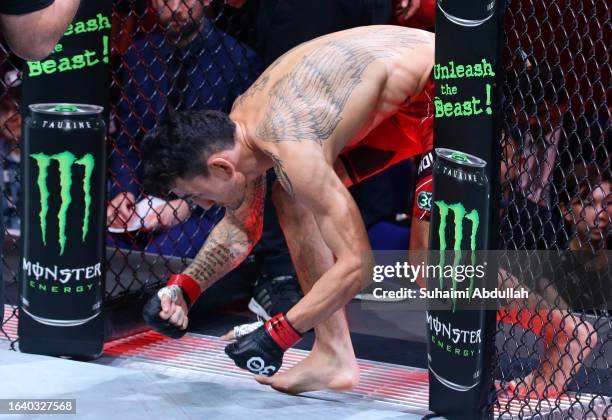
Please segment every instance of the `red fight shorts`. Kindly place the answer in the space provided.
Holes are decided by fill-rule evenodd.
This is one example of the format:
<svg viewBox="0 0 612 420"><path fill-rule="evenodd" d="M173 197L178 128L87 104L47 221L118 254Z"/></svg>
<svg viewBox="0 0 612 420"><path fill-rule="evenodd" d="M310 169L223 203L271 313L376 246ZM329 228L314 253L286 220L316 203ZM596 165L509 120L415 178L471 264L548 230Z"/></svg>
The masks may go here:
<svg viewBox="0 0 612 420"><path fill-rule="evenodd" d="M385 120L370 132L362 141L344 150L339 157L353 183L357 183L384 170L394 164L415 156L421 156L417 178L413 216L425 220L429 220L429 212L431 201L432 183L431 179L433 159L432 153L433 145L433 108L434 84L431 76L422 91L404 104L397 113Z"/></svg>

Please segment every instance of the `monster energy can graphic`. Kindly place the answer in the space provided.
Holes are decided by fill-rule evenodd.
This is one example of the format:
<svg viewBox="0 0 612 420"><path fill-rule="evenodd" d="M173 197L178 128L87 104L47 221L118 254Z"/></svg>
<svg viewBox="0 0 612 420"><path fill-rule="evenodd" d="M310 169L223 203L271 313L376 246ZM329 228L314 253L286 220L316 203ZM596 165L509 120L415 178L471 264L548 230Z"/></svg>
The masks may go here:
<svg viewBox="0 0 612 420"><path fill-rule="evenodd" d="M104 221L106 156L105 149L105 125L102 118L103 107L78 104L34 104L29 107L33 115L26 119L22 158L23 194L22 227L22 253L20 263L21 286L19 328L20 346L21 351L46 354L91 355L100 351L91 349L101 346L103 341L102 312L104 268Z"/></svg>
<svg viewBox="0 0 612 420"><path fill-rule="evenodd" d="M446 148L436 148L437 159L434 168L434 178L430 234L430 250L439 250L440 266L450 265L455 267L459 264L475 266L483 261L477 261L475 251L486 249L489 209L489 185L485 170L487 162L475 156ZM436 402L430 399L430 409L443 414L459 401L471 400L468 394L478 392L481 372L483 337L483 325L473 306L468 309L449 298L448 310L439 310L439 301L436 310L427 310L428 338L428 353L430 376L430 395L449 395L457 392L456 398L436 398ZM460 283L452 278L428 278L428 289L473 290L477 285L474 276ZM470 301L476 308L479 302Z"/></svg>

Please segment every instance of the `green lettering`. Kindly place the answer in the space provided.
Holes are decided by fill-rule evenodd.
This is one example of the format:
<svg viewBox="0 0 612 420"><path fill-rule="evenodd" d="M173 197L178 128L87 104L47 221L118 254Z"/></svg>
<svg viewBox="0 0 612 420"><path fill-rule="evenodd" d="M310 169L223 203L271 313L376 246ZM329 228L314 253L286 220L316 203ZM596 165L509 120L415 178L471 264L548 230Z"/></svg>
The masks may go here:
<svg viewBox="0 0 612 420"><path fill-rule="evenodd" d="M72 65L71 67L70 59L66 57L62 57L59 61L58 71L61 72L72 70Z"/></svg>
<svg viewBox="0 0 612 420"><path fill-rule="evenodd" d="M80 69L84 68L86 64L85 61L84 56L81 54L77 55L74 55L72 58L72 63L73 69Z"/></svg>
<svg viewBox="0 0 612 420"><path fill-rule="evenodd" d="M98 20L98 30L105 29L111 29L111 26L110 21L108 17L103 15L99 12L96 16Z"/></svg>
<svg viewBox="0 0 612 420"><path fill-rule="evenodd" d="M77 286L76 288L76 292L79 293L83 292L84 291L84 287L82 286Z"/></svg>
<svg viewBox="0 0 612 420"><path fill-rule="evenodd" d="M56 72L56 64L55 60L51 59L49 59L42 62L43 72L46 74L51 74Z"/></svg>
<svg viewBox="0 0 612 420"><path fill-rule="evenodd" d="M75 23L75 27L74 30L75 34L79 34L87 32L85 26L84 22L80 21Z"/></svg>
<svg viewBox="0 0 612 420"><path fill-rule="evenodd" d="M471 103L467 101L463 103L463 111L462 115L464 116L468 116L472 115L472 112Z"/></svg>
<svg viewBox="0 0 612 420"><path fill-rule="evenodd" d="M444 104L442 100L440 98L436 97L434 99L435 117L438 118L443 117L444 115L443 108Z"/></svg>
<svg viewBox="0 0 612 420"><path fill-rule="evenodd" d="M493 77L495 76L495 72L493 70L491 63L490 63L485 59L483 57L482 61L483 69L484 76L488 76Z"/></svg>
<svg viewBox="0 0 612 420"><path fill-rule="evenodd" d="M456 102L455 104L454 102L453 116L462 116L462 105L460 102Z"/></svg>
<svg viewBox="0 0 612 420"><path fill-rule="evenodd" d="M86 27L87 25L87 32L91 32L99 30L98 29L98 22L96 18L92 18L92 19L87 20Z"/></svg>
<svg viewBox="0 0 612 420"><path fill-rule="evenodd" d="M58 286L52 286L51 289L52 293L58 293L59 289Z"/></svg>
<svg viewBox="0 0 612 420"><path fill-rule="evenodd" d="M473 114L476 115L481 114L483 111L481 107L480 106L481 101L480 100L475 98L476 97L472 97L472 104Z"/></svg>
<svg viewBox="0 0 612 420"><path fill-rule="evenodd" d="M67 293L71 293L71 287L67 286L66 287L65 285L64 290L63 292L69 294Z"/></svg>
<svg viewBox="0 0 612 420"><path fill-rule="evenodd" d="M453 104L450 102L444 104L444 115L448 117L454 116L453 115Z"/></svg>
<svg viewBox="0 0 612 420"><path fill-rule="evenodd" d="M85 50L84 55L86 59L87 66L90 67L95 65L100 62L99 61L99 60L95 58L93 59L91 58L96 56L96 52L94 51Z"/></svg>
<svg viewBox="0 0 612 420"><path fill-rule="evenodd" d="M41 75L43 72L41 64L39 61L27 61L28 69L29 70L28 75L29 77L33 77Z"/></svg>
<svg viewBox="0 0 612 420"><path fill-rule="evenodd" d="M455 69L456 71L456 76L459 78L463 78L465 73L464 72L465 69L463 65L457 65ZM470 66L468 65L467 67L469 68Z"/></svg>
<svg viewBox="0 0 612 420"><path fill-rule="evenodd" d="M109 63L108 51L110 50L108 49L109 43L109 37L105 35L102 37L103 47L103 53L102 51L103 58L103 62L105 63Z"/></svg>

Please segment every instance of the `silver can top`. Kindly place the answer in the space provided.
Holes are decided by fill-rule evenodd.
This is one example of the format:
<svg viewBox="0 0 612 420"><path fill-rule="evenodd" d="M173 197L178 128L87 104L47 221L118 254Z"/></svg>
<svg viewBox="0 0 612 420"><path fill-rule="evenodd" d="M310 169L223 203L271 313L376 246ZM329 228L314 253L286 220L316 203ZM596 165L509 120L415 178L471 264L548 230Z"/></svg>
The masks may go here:
<svg viewBox="0 0 612 420"><path fill-rule="evenodd" d="M486 167L487 163L486 161L473 155L455 150L444 148L435 148L436 156L460 165L463 165L476 168L482 168Z"/></svg>
<svg viewBox="0 0 612 420"><path fill-rule="evenodd" d="M437 5L440 10L448 20L460 26L467 27L474 27L482 24L494 16L496 9L496 0L490 0L478 1L471 3L467 3L463 1L447 0L438 0Z"/></svg>
<svg viewBox="0 0 612 420"><path fill-rule="evenodd" d="M56 115L76 116L87 115L94 115L101 114L105 108L95 105L67 103L40 103L38 104L32 104L28 106L32 112L45 114Z"/></svg>

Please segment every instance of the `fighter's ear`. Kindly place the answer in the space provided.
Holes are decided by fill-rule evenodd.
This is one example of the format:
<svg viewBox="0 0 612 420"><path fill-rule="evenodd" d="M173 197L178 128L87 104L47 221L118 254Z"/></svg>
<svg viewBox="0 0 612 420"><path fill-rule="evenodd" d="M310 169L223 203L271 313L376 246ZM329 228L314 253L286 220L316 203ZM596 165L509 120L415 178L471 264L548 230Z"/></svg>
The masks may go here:
<svg viewBox="0 0 612 420"><path fill-rule="evenodd" d="M211 174L226 179L232 178L235 172L235 168L233 163L223 156L216 155L212 156L208 159L208 166Z"/></svg>

